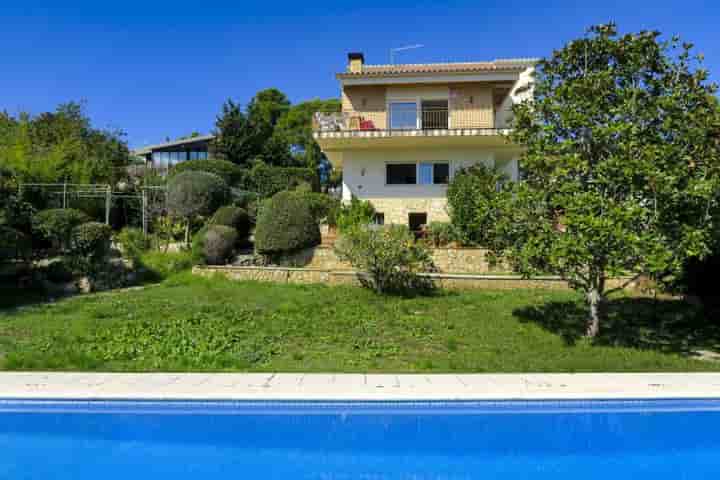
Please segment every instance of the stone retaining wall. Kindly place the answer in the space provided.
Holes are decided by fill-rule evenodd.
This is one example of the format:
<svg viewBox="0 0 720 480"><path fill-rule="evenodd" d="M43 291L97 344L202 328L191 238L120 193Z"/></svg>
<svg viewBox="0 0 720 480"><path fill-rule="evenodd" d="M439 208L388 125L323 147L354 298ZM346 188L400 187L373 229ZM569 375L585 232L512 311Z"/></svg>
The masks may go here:
<svg viewBox="0 0 720 480"><path fill-rule="evenodd" d="M220 275L235 280L250 280L280 283L295 283L310 284L314 283L334 285L360 285L357 272L349 271L335 271L309 268L275 267L198 266L197 266L192 269L194 274L209 277ZM538 289L569 290L566 282L557 277L539 277L532 279L524 279L518 276L510 275L479 275L459 274L427 273L422 275L433 279L437 287L450 290L477 289ZM609 288L623 284L625 279L613 279L609 281ZM633 289L637 286L632 284L628 288Z"/></svg>
<svg viewBox="0 0 720 480"><path fill-rule="evenodd" d="M492 265L488 260L488 253L486 249L476 248L451 248L435 248L431 249L432 260L440 273L477 274L495 272L506 272L510 270L502 265ZM338 259L332 247L322 245L274 259L275 264L287 267L301 267L328 270L352 270L351 265Z"/></svg>

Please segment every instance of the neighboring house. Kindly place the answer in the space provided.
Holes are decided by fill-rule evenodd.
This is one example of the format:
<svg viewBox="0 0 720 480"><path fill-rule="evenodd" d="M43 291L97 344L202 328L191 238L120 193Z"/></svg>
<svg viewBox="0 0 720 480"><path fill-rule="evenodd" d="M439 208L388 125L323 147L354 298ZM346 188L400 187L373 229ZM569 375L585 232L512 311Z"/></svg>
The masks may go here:
<svg viewBox="0 0 720 480"><path fill-rule="evenodd" d="M216 137L213 135L203 135L149 146L134 150L131 154L144 159L146 165L160 170L164 170L177 164L187 160L205 160L209 158L208 149L210 142Z"/></svg>
<svg viewBox="0 0 720 480"><path fill-rule="evenodd" d="M532 95L529 85L535 59L514 59L485 62L390 65L365 65L362 53L350 53L347 72L336 74L342 88L342 112L338 114L315 114L314 137L332 164L343 169L343 200L348 201L354 196L371 202L378 213L378 222L404 224L416 229L430 222L448 220L446 193L448 183L457 170L480 162L502 170L512 179L518 179L518 158L522 150L506 140L512 104Z"/></svg>

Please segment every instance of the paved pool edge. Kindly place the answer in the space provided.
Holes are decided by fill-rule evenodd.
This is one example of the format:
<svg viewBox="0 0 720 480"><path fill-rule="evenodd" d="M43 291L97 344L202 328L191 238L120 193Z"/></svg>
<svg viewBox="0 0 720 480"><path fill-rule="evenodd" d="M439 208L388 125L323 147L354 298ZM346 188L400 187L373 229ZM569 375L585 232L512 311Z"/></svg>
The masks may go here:
<svg viewBox="0 0 720 480"><path fill-rule="evenodd" d="M601 373L579 374L379 374L225 373L114 373L46 372L0 372L0 398L27 399L59 399L238 400L490 400L513 399L521 400L606 399L720 399L720 373Z"/></svg>

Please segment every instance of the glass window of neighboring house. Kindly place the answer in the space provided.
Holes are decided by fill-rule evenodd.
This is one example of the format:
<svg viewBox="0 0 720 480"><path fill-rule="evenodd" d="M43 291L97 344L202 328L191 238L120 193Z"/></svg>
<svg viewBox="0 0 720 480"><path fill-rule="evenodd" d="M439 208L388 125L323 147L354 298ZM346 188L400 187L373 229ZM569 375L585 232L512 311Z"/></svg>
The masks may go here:
<svg viewBox="0 0 720 480"><path fill-rule="evenodd" d="M417 129L417 105L413 102L393 102L389 104L390 118L390 129Z"/></svg>
<svg viewBox="0 0 720 480"><path fill-rule="evenodd" d="M170 152L170 165L175 165L184 161L187 160L187 156L186 152L182 151L177 151L175 152Z"/></svg>
<svg viewBox="0 0 720 480"><path fill-rule="evenodd" d="M153 152L152 157L153 162L153 166L157 168L167 168L169 164L170 157L168 152Z"/></svg>
<svg viewBox="0 0 720 480"><path fill-rule="evenodd" d="M208 152L204 151L190 151L189 154L189 159L192 160L207 160L208 156Z"/></svg>
<svg viewBox="0 0 720 480"><path fill-rule="evenodd" d="M419 163L419 184L426 185L438 184L440 185L449 183L449 163Z"/></svg>
<svg viewBox="0 0 720 480"><path fill-rule="evenodd" d="M413 185L417 183L417 167L415 163L402 164L398 163L394 164L386 164L386 183L390 185L407 185L411 184Z"/></svg>

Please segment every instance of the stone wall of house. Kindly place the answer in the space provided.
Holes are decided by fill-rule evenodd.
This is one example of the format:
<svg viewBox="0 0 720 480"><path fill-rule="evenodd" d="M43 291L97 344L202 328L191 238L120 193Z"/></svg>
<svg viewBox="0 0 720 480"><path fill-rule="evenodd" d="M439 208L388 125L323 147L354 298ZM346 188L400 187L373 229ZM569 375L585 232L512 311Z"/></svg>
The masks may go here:
<svg viewBox="0 0 720 480"><path fill-rule="evenodd" d="M368 197L364 199L371 202L376 211L383 214L385 223L392 224L408 225L409 217L409 213L426 213L428 222L448 222L449 218L447 210L447 198L443 196L441 197L419 198L396 198Z"/></svg>
<svg viewBox="0 0 720 480"><path fill-rule="evenodd" d="M247 267L225 266L199 266L192 269L194 274L209 277L220 275L235 280L249 280L279 283L319 284L336 285L360 285L357 272L349 271L335 271L307 268L277 267ZM538 289L569 290L569 285L558 277L540 277L532 279L524 279L520 276L510 275L465 275L434 273L420 275L431 277L438 288L450 290L482 289L499 290L526 289ZM609 288L624 284L625 279L618 278L609 280ZM627 286L627 290L636 290L638 285L632 283Z"/></svg>
<svg viewBox="0 0 720 480"><path fill-rule="evenodd" d="M509 272L509 269L502 265L494 265L489 261L487 250L479 248L448 248L431 248L432 259L439 273L458 273L462 274L469 273ZM339 260L331 246L322 245L317 247L307 249L291 254L273 259L278 266L294 267L300 267L331 270L352 270L351 264Z"/></svg>

